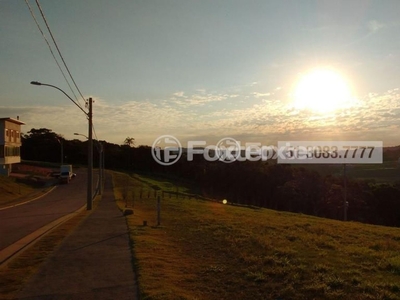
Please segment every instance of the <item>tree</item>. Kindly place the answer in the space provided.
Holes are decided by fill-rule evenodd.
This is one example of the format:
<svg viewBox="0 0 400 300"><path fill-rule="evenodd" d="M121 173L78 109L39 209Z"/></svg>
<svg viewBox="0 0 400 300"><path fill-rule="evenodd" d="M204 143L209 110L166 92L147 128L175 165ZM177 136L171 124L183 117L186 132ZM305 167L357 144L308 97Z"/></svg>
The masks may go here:
<svg viewBox="0 0 400 300"><path fill-rule="evenodd" d="M122 146L123 152L125 152L126 158L127 158L125 168L130 169L132 166L132 156L134 144L135 139L131 137L128 136L124 141L124 143Z"/></svg>
<svg viewBox="0 0 400 300"><path fill-rule="evenodd" d="M42 128L38 129L32 128L28 133L22 136L22 140L21 155L22 159L29 160L47 161L54 162L60 162L60 146L64 139L61 135L57 134L50 129Z"/></svg>
<svg viewBox="0 0 400 300"><path fill-rule="evenodd" d="M133 147L135 143L135 139L131 137L128 136L124 141L124 145L126 145L130 147Z"/></svg>

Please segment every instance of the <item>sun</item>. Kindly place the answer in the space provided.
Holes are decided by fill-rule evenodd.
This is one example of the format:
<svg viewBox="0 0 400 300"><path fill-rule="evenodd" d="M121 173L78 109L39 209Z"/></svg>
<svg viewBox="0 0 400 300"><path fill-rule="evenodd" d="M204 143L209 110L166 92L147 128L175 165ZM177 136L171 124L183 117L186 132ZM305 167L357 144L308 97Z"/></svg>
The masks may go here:
<svg viewBox="0 0 400 300"><path fill-rule="evenodd" d="M348 84L342 75L334 70L326 68L318 68L320 69L315 69L303 75L300 79L295 88L293 95L294 107L298 109L305 109L322 113L330 112L344 107L351 102L351 90Z"/></svg>

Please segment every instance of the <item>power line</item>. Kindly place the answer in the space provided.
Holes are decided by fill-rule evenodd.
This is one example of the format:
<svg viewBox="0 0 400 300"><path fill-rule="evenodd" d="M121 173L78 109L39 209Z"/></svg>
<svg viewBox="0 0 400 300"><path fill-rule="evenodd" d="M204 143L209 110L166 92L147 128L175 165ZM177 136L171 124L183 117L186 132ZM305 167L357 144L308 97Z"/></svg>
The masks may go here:
<svg viewBox="0 0 400 300"><path fill-rule="evenodd" d="M28 0L25 0L25 1L34 20L38 28L47 44L50 51L55 61L65 80L71 91L76 99L77 99L77 97L72 88L65 74L57 60L49 42L46 37L39 24L28 2Z"/></svg>
<svg viewBox="0 0 400 300"><path fill-rule="evenodd" d="M95 138L97 141L98 139L94 126L94 124L92 124L93 134L94 132Z"/></svg>
<svg viewBox="0 0 400 300"><path fill-rule="evenodd" d="M39 9L41 14L44 21L56 48L58 52L69 75L76 88L84 101L86 102L86 101L80 90L77 85L66 63L64 59L52 33L49 26L42 9L40 5L38 0L36 0L36 3Z"/></svg>
<svg viewBox="0 0 400 300"><path fill-rule="evenodd" d="M48 23L41 7L38 0L35 1L38 7L51 37L61 59L75 87L84 101L87 106L89 102L85 99L77 85L64 59L59 48L51 31ZM39 24L27 0L25 0L26 3L35 22L38 28L46 42L53 57L61 72L76 100L79 101L63 71L55 56L50 44L45 35L41 29ZM83 110L82 106L69 97L65 92L58 88L53 86L61 91L76 105L86 114L88 114ZM92 131L94 134L96 139L98 139L93 123L92 125Z"/></svg>

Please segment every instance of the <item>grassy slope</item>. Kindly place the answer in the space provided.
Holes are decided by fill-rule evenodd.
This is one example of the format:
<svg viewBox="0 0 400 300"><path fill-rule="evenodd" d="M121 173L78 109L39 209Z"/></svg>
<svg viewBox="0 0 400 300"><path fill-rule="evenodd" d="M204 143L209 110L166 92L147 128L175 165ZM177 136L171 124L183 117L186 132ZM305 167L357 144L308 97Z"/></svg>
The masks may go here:
<svg viewBox="0 0 400 300"><path fill-rule="evenodd" d="M15 178L3 176L0 176L0 205L2 204L6 204L17 198L18 198L33 192L35 189L27 185L19 183L16 182Z"/></svg>
<svg viewBox="0 0 400 300"><path fill-rule="evenodd" d="M24 183L20 182L19 183L15 177L9 177L0 175L0 207L1 207L17 203L19 201L23 201L31 199L41 195L49 189L49 186L43 187L37 187L42 184L34 180L25 180ZM28 177L33 176L43 179L53 170L45 167L47 163L41 163L37 162L36 165L22 164L17 164L13 167L13 171L20 174L23 178L24 176Z"/></svg>
<svg viewBox="0 0 400 300"><path fill-rule="evenodd" d="M156 227L156 198L152 189L142 180L130 179L128 188L126 174L114 173L115 194L122 207L126 202L134 205L134 215L127 216L136 261L140 289L144 299L400 299L400 229L342 222L301 215L262 209L257 210L211 202L166 195L162 201L161 226ZM169 187L170 183L157 183L161 187ZM142 221L147 219L149 226L142 226Z"/></svg>

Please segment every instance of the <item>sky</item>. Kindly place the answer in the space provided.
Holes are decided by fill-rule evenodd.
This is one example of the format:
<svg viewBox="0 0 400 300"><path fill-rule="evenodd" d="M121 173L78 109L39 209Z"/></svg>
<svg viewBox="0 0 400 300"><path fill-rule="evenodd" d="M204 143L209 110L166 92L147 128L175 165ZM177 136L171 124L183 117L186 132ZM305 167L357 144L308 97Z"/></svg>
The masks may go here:
<svg viewBox="0 0 400 300"><path fill-rule="evenodd" d="M259 142L266 145L276 145L277 141L298 140L360 140L383 141L384 146L399 145L400 105L400 46L398 13L400 9L400 0L345 1L235 0L118 0L114 1L90 0L49 1L38 0L63 57L84 98L94 98L93 121L97 138L121 145L127 136L134 137L137 145L151 145L160 135L174 135L184 144L190 140L204 140L212 144L228 136L242 142ZM88 126L85 114L60 92L50 87L29 85L33 80L58 86L83 106L84 101L76 89L70 90L33 18L24 0L0 0L0 117L18 117L27 124L22 128L25 133L32 128L48 128L68 139L77 138L73 132L87 134ZM327 111L293 105L296 89L309 72L319 68L334 70L346 84L351 97ZM315 105L322 108L332 100L335 87L313 80L310 88L321 86ZM35 1L29 0L29 4L42 30L50 42L52 41ZM53 43L52 50L58 55Z"/></svg>

